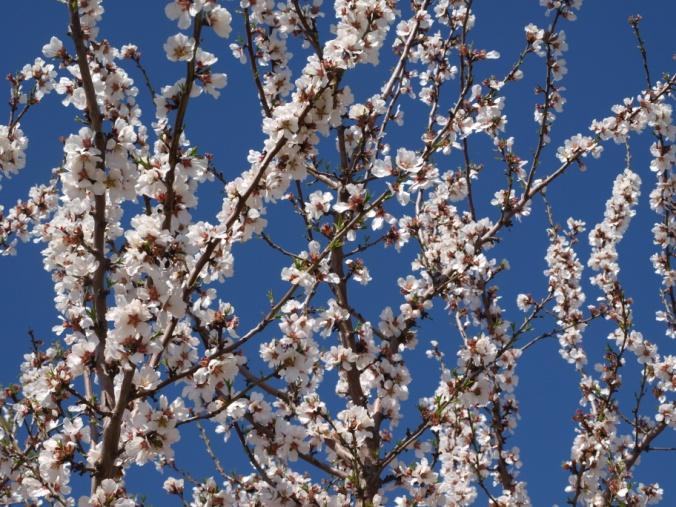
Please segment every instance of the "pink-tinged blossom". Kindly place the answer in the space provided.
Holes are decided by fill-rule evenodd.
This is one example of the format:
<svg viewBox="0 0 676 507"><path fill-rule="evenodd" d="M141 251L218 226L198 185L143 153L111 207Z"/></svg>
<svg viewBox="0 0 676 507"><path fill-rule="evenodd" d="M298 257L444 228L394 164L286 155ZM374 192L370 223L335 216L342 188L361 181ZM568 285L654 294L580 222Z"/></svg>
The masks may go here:
<svg viewBox="0 0 676 507"><path fill-rule="evenodd" d="M17 123L13 128L4 125L0 125L0 171L3 177L10 177L16 174L25 167L26 161L26 157L25 153L28 146L28 140Z"/></svg>
<svg viewBox="0 0 676 507"><path fill-rule="evenodd" d="M232 16L226 8L217 5L208 12L206 17L208 23L220 38L228 38L231 32L231 26Z"/></svg>
<svg viewBox="0 0 676 507"><path fill-rule="evenodd" d="M331 202L333 199L333 195L329 192L316 191L308 195L309 201L305 203L304 210L307 216L313 220L317 220L327 213L328 213L331 207Z"/></svg>
<svg viewBox="0 0 676 507"><path fill-rule="evenodd" d="M191 37L190 37L180 33L169 37L164 45L164 48L166 55L169 60L174 62L179 61L189 61L193 59L195 46L195 40Z"/></svg>
<svg viewBox="0 0 676 507"><path fill-rule="evenodd" d="M52 36L49 42L43 46L42 51L43 55L47 58L60 58L66 55L63 43L59 38Z"/></svg>
<svg viewBox="0 0 676 507"><path fill-rule="evenodd" d="M178 25L179 29L184 30L190 27L192 20L202 8L203 0L173 0L165 6L165 15L171 20L178 20Z"/></svg>

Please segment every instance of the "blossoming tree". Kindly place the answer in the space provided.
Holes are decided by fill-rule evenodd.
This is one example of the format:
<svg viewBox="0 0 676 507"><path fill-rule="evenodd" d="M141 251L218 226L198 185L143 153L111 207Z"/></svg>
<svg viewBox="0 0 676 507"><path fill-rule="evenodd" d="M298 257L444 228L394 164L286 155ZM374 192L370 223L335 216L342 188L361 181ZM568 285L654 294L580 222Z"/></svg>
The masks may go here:
<svg viewBox="0 0 676 507"><path fill-rule="evenodd" d="M518 450L508 441L518 429L517 372L520 357L548 336L558 337L560 353L579 379L580 406L575 414L576 433L565 468L570 477L561 494L572 505L644 505L661 500L661 486L632 479L641 457L676 426L676 357L658 349L672 347L676 328L673 261L674 130L669 103L676 76L652 77L637 17L629 19L644 62L645 86L559 147L549 139L557 113L563 112L566 40L563 24L574 21L582 0L543 0L544 26L526 25L523 49L506 76L491 77L490 63L501 54L473 43L473 0L336 0L332 7L298 0L242 2L236 8L214 0L172 0L163 11L180 31L163 42L167 58L183 77L156 90L135 45L113 47L98 30L104 11L101 0L61 0L69 40L51 37L41 56L10 77L10 119L0 127L0 174L7 179L25 167L28 141L22 129L34 108L54 94L82 121L80 130L64 129L62 162L19 203L0 210L0 248L4 254L21 254L20 240L41 242L45 269L51 274L61 323L43 346L36 338L21 367L20 380L0 393L0 498L2 502L128 506L142 504L141 496L125 487L125 479L152 463L165 474L164 493L187 505L467 505L479 500L498 506L531 504ZM227 78L206 42L208 32L230 40L231 66L250 75L252 93L257 93L264 143L249 150L242 174L221 168L189 138L190 102L219 96ZM644 179L654 217L654 267L662 308L656 313L663 335L646 338L633 320L634 300L622 286L617 248L635 212ZM591 226L548 204L545 191L590 156L597 159L610 141L626 146L627 160L606 197L605 213ZM508 264L495 258L503 233L530 219L533 202L544 203L549 225L546 275L529 277L516 302L522 314L509 315L501 306L497 282ZM236 307L251 304L229 290L241 242L276 251L284 289L259 310L257 322L241 320ZM518 153L503 110L508 92L522 80L524 61L540 58L542 70L534 112L537 133L529 156ZM358 285L370 284L369 259L385 259L399 251L412 253L406 275L390 271L399 288L400 304L393 308L353 297ZM219 475L196 478L171 450L189 425ZM495 194L481 193L481 154L471 148L486 139L504 176ZM410 363L425 360L437 371L421 397L409 400ZM203 186L223 186L221 212L207 220L194 220ZM365 95L350 89L351 76L366 76L386 51L395 61ZM590 357L583 338L594 320L612 327L603 357ZM632 169L631 141L640 134L650 138L651 168ZM232 473L212 444L223 439L247 466ZM404 108L415 105L425 113L406 117L407 147L394 145L387 133L404 122ZM435 306L446 319L436 341L421 330ZM621 397L623 371L639 372L639 387L634 397ZM292 218L283 234L266 225L268 213L290 213ZM591 274L595 303L589 305L582 280ZM579 242L589 242L590 258L580 258ZM141 111L143 95L155 108Z"/></svg>

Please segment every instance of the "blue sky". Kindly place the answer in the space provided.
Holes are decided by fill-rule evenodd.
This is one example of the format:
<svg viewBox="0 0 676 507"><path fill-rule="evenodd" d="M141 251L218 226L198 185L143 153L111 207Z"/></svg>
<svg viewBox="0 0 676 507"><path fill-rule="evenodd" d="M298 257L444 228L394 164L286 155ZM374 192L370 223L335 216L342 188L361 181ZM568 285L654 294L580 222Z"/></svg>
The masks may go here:
<svg viewBox="0 0 676 507"><path fill-rule="evenodd" d="M570 49L566 56L569 71L563 82L568 103L554 126L553 143L541 166L544 173L556 166L552 148L576 132L584 132L592 119L609 115L611 106L645 87L640 58L626 18L635 13L643 14L642 30L654 79L664 71L674 72L673 21L676 17L676 2L623 0L611 2L587 0L574 23L563 23ZM572 419L579 401L575 371L559 357L555 340L543 342L524 355L518 371L522 419L511 443L522 448L523 474L535 505L564 504L566 476L561 469L574 434ZM187 135L200 150L214 153L216 166L230 179L246 168L247 150L261 148L260 120L256 95L248 69L231 57L226 42L209 34L204 48L219 55L218 71L229 74L229 84L218 101L204 95L191 103L187 119ZM29 349L27 330L31 327L41 339L51 340L51 327L59 322L52 305L53 291L49 274L42 269L40 245L19 245L19 256L0 258L3 289L0 298L3 352L0 356L0 385L15 381L21 356ZM634 222L620 247L621 279L628 293L636 299L636 326L666 354L674 348L653 318L658 306L658 282L648 258L654 250L650 230L655 219L646 201L655 177L649 170L648 136L632 142L634 170L643 178L642 196ZM161 45L177 26L163 16L164 0L108 0L100 34L117 46L130 42L139 46L155 87L175 82L184 67L167 62ZM541 201L535 203L533 215L503 233L503 241L491 254L509 260L512 268L497 279L508 319L521 320L513 300L518 292L546 293L544 256L547 244ZM61 162L60 138L78 130L72 111L63 109L57 96L49 96L21 125L30 139L27 166L19 176L2 182L0 201L7 208L26 194L31 184L48 181L51 169ZM39 55L41 48L53 34L66 41L66 8L56 1L18 1L3 9L4 26L0 34L1 72L15 72ZM472 36L476 47L500 50L502 59L478 67L479 77L504 76L523 46L523 27L530 21L544 27L549 20L536 0L502 1L476 1L477 24ZM590 228L601 219L614 177L624 168L624 147L609 144L601 160L589 160L586 173L573 168L548 193L558 222L572 215L586 221ZM279 294L285 288L278 276L286 261L257 241L236 248L236 277L219 290L225 299L232 301L247 329L267 306L267 289ZM355 299L375 319L383 306L401 304L395 280L406 273L413 251L405 248L400 255L380 249L365 258L376 282L364 289L355 288ZM517 138L516 151L527 159L535 147L536 127L533 120L534 86L543 82L543 59L531 58L524 67L525 81L512 86L507 93L508 132ZM676 491L669 481L673 478L673 457L668 453L652 453L645 457L636 475L640 481L659 481L665 489L665 505L676 505ZM479 215L496 214L489 204L502 172L487 142L476 141L476 150L486 167L477 186ZM301 248L304 242L287 202L270 208L270 234L291 248ZM409 364L415 379L411 386L410 425L418 423L414 400L433 391L437 377L432 364L421 354ZM432 320L420 329L420 339L444 342L452 355L459 337L438 302ZM203 452L195 452L194 439L187 434L177 448L179 461L196 464L196 476L213 473ZM163 502L147 486L160 484L159 475L148 465L128 478L129 489L146 494L156 505ZM373 84L386 70L362 67L348 80L358 98L376 92ZM394 148L419 146L418 134L409 135L418 118L414 106L404 129L394 129L389 139ZM588 328L585 341L593 360L600 360L609 328L602 323ZM220 206L219 185L212 185L203 192L197 217L212 217ZM237 447L218 444L228 468L249 474L248 465ZM233 13L233 38L242 33L242 18L235 13L236 2L224 3ZM324 158L335 161L333 141L321 144ZM637 384L637 369L628 366L625 376L628 387ZM663 436L662 445L673 446L676 440L672 434ZM138 73L130 66L128 71L144 93ZM386 68L393 60L387 48L382 58ZM599 296L586 284L589 303ZM580 246L581 258L586 262L588 247ZM141 100L148 120L150 111L146 98ZM305 55L299 52L293 61L300 66ZM413 104L403 101L404 111Z"/></svg>

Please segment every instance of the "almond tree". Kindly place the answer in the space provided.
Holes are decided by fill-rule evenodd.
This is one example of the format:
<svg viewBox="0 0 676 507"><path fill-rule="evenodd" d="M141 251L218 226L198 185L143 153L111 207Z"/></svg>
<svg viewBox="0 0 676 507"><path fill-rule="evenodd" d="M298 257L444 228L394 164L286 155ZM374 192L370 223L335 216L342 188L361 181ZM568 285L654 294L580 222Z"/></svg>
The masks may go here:
<svg viewBox="0 0 676 507"><path fill-rule="evenodd" d="M674 130L670 102L676 76L652 77L638 16L629 20L643 60L646 85L559 147L549 141L556 115L563 112L566 40L563 25L576 19L582 0L539 0L548 15L546 26L526 25L523 49L505 77L491 76L490 65L501 55L474 42L472 0L336 0L332 7L313 2L260 0L227 7L217 0L172 0L163 11L181 30L162 44L167 58L182 74L176 82L156 89L135 45L112 47L97 27L104 13L102 0L61 0L69 41L52 37L32 64L11 75L10 118L0 129L0 174L9 178L25 167L28 141L21 128L35 108L54 91L84 124L78 131L64 130L63 156L50 179L31 188L26 199L0 212L0 246L4 254L20 254L19 240L41 242L44 267L51 273L60 323L44 347L34 336L17 383L6 387L0 398L0 498L4 503L131 506L143 504L139 493L125 489L125 478L152 462L167 475L164 490L185 505L465 505L484 500L495 506L531 504L518 450L509 440L518 427L517 365L521 356L548 337L558 337L561 356L578 375L581 407L570 407L577 426L560 495L572 505L645 505L661 500L660 485L637 483L632 475L640 460L676 423L676 357L659 351L657 341L669 348L676 333L673 260ZM251 74L251 90L258 95L264 143L250 148L242 174L221 166L189 140L190 101L218 98L227 81L225 66ZM655 216L653 262L663 306L656 315L666 337L647 338L633 321L634 299L622 286L617 248L633 216L644 184ZM532 276L516 300L524 315L506 315L497 282L508 265L491 254L507 229L517 229L543 200L549 222L546 278ZM626 167L618 173L598 223L590 226L546 202L546 190L569 172L600 156L609 141L626 146ZM240 319L236 306L249 304L229 289L240 242L273 249L285 261L280 273L286 292L272 294L257 323ZM534 111L537 133L529 157L518 153L503 110L510 90L523 78L523 62L540 58L543 72ZM355 290L372 282L367 259L387 259L405 248L412 253L406 276L395 273L401 297L399 308L383 307L378 299L355 306ZM202 447L220 475L196 478L171 450L189 424L198 427ZM485 156L472 148L478 137L489 140L504 174L499 192L486 196L476 189ZM423 398L409 400L410 362L425 360L439 372ZM221 211L207 222L192 219L205 184L224 187ZM604 357L589 358L584 333L595 319L612 325ZM651 168L632 168L631 141L640 134L650 137ZM620 401L626 362L638 364L640 387L629 405ZM249 464L232 473L211 442L222 439ZM387 134L404 123L404 108L415 104L425 112L407 119L407 146L392 145ZM232 41L225 65L203 45L208 31ZM435 342L422 328L434 305L445 315L443 339ZM384 80L375 83L371 69L388 50L397 58ZM267 213L290 213L288 231L267 227ZM357 98L348 84L366 79L370 93ZM591 274L595 303L589 305L582 281ZM579 241L589 241L591 256L582 260L576 251ZM91 491L78 491L73 475L86 477ZM141 112L142 96L153 100L154 110Z"/></svg>

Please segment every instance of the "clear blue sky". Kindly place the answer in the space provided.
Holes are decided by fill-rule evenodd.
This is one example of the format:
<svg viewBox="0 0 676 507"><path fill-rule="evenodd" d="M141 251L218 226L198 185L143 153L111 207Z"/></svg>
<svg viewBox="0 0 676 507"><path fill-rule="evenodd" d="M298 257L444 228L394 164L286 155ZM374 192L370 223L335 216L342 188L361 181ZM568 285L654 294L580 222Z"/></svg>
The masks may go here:
<svg viewBox="0 0 676 507"><path fill-rule="evenodd" d="M654 77L674 69L673 23L676 18L676 2L657 0L586 0L576 22L563 24L570 48L566 56L569 71L563 82L568 103L554 126L553 145L578 132L585 132L592 119L609 115L611 106L645 87L640 58L626 18L639 12L644 17L642 28ZM522 418L512 443L521 447L524 464L522 476L527 482L534 505L564 504L566 476L560 464L568 458L574 430L571 418L578 407L577 377L573 369L558 357L558 343L549 340L526 353L519 368L520 384L516 394L521 401ZM248 149L260 149L261 139L257 101L248 68L235 61L223 40L209 37L204 48L219 55L218 72L228 72L230 83L217 102L205 95L191 103L187 118L188 136L200 149L215 154L216 164L229 179L245 168ZM53 291L48 273L42 269L39 244L19 245L19 256L0 258L3 289L0 295L3 352L0 356L0 384L15 381L21 357L28 349L27 329L32 328L41 339L51 340L50 328L58 322L52 303ZM642 197L637 216L620 248L623 284L636 301L636 325L667 354L675 348L654 320L658 282L648 259L653 250L651 229L654 218L646 200L655 178L648 168L648 136L634 143L634 168L643 178ZM176 24L163 17L164 0L108 0L100 34L118 47L130 42L139 46L155 87L175 82L184 67L165 61L162 46L167 36L176 32ZM16 178L1 183L0 202L7 207L26 194L31 184L48 181L51 169L62 161L59 139L79 129L71 110L64 110L56 96L50 96L24 120L22 127L30 139L27 168ZM42 46L54 34L66 42L66 7L54 1L27 0L4 6L0 46L1 73L15 72L39 55ZM498 278L508 319L520 320L513 301L519 291L542 295L546 290L544 254L547 246L542 207L538 201L532 216L503 234L504 242L491 252L499 259L508 258L513 269ZM536 0L503 1L476 0L477 24L472 37L477 47L500 50L502 59L478 68L480 72L504 75L523 46L523 27L530 21L544 27L548 21ZM624 148L608 144L601 161L589 160L586 173L573 169L560 180L549 195L559 223L572 215L592 225L601 219L614 177L623 169ZM236 277L221 291L238 309L245 328L254 323L267 303L266 289L282 290L279 273L285 261L256 240L236 250ZM543 61L534 57L525 67L526 81L511 88L507 96L508 129L517 139L517 151L528 159L534 147L536 127L533 121L534 85L543 82ZM369 314L375 318L383 306L400 304L395 278L406 274L411 251L398 258L391 249L369 264L375 283L355 296L357 302L379 301ZM641 481L659 481L665 489L665 505L676 505L676 487L673 483L673 454L655 453L645 456L636 476ZM408 413L414 426L418 420L414 400L433 391L437 374L422 355L410 367L415 376ZM489 144L477 142L477 150L485 149L486 172L478 186L480 214L495 213L488 205L502 170L494 160ZM438 339L454 350L458 336L439 304L433 320L420 330L420 340ZM162 482L150 465L128 477L129 490L147 494L156 506L167 498L149 492ZM270 210L270 233L292 247L301 246L302 239L281 231L294 219L283 202ZM195 440L187 435L177 447L179 461L196 463L196 476L213 473L204 454L195 450ZM357 96L375 92L373 85L383 72L364 66L349 80ZM594 361L600 359L608 329L602 324L588 328L585 342ZM220 206L219 188L214 184L203 194L199 216L211 217ZM227 448L226 468L249 474L249 467L236 446ZM398 129L389 140L393 146L416 147L419 137L407 138L407 129ZM243 20L234 12L239 4L229 1L225 4L233 13L233 38L241 34ZM555 167L552 149L544 159L543 172ZM628 385L636 385L636 370L629 367L625 376ZM676 443L673 433L662 436L665 447ZM131 66L128 70L144 93L139 74ZM333 158L332 143L324 144L327 160ZM588 302L599 295L587 286ZM296 65L305 58L297 52ZM586 262L586 247L581 247L582 257Z"/></svg>

